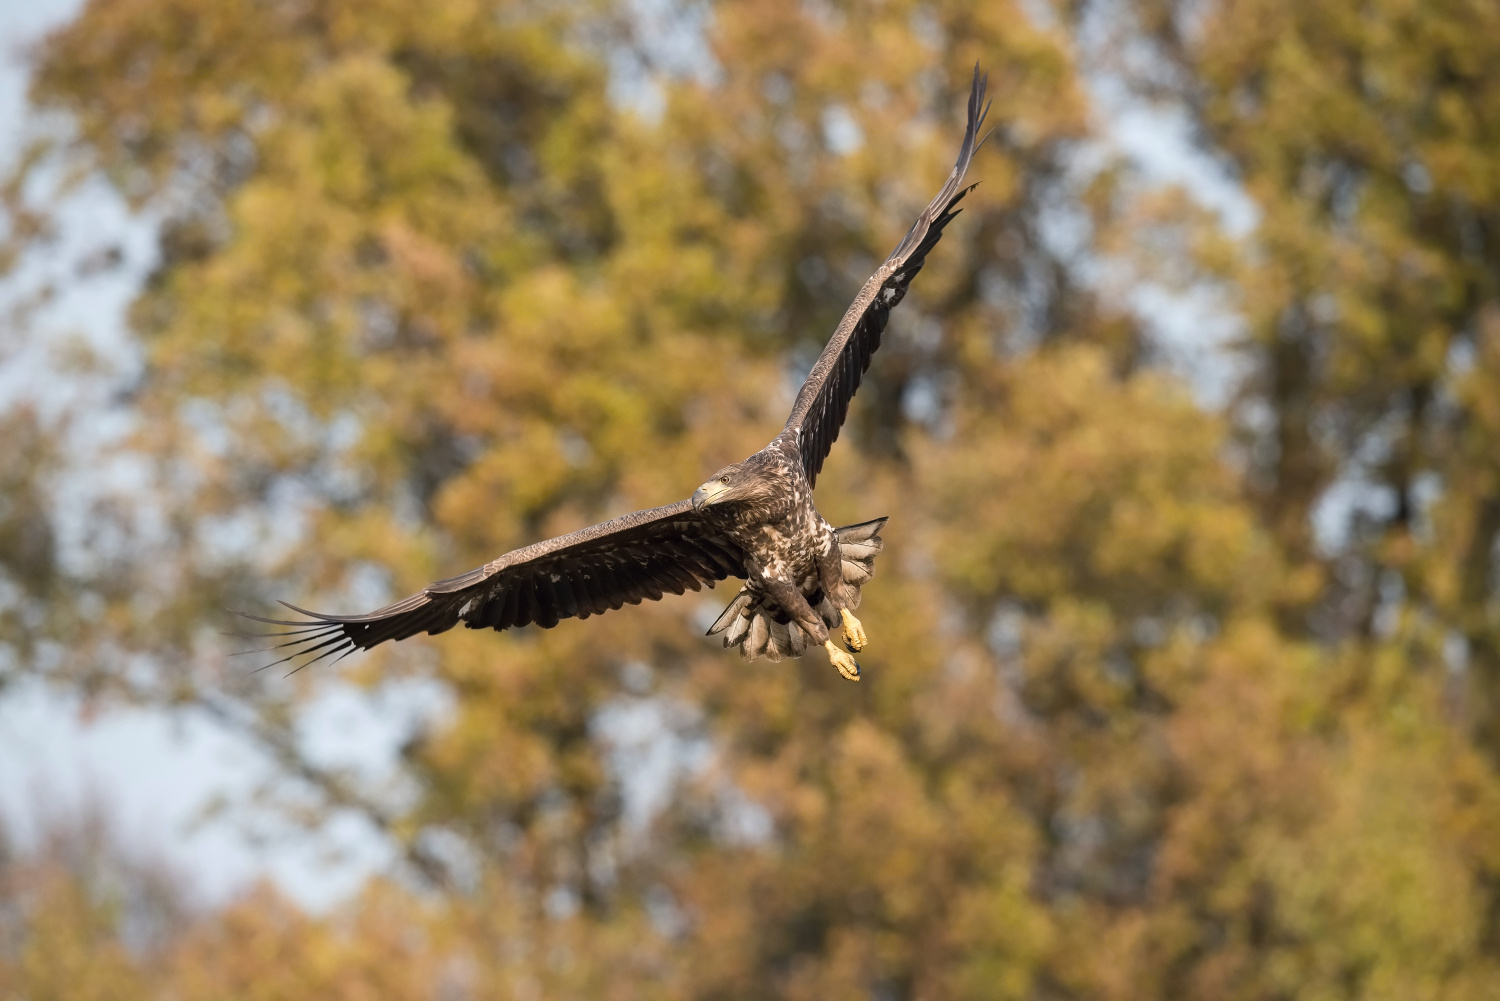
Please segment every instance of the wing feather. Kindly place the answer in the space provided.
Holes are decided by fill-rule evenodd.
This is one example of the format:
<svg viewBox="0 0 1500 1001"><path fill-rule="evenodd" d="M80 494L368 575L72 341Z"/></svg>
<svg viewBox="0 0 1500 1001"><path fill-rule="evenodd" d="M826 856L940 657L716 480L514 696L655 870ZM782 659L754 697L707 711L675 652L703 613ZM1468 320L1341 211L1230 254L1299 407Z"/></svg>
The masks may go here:
<svg viewBox="0 0 1500 1001"><path fill-rule="evenodd" d="M610 610L619 610L626 602L625 588L615 574L613 566L608 562L604 562L598 568L602 594L608 595L608 606Z"/></svg>
<svg viewBox="0 0 1500 1001"><path fill-rule="evenodd" d="M596 597L592 589L593 575L587 568L581 568L569 577L578 604L577 618L584 619L596 614L599 610Z"/></svg>
<svg viewBox="0 0 1500 1001"><path fill-rule="evenodd" d="M535 619L537 625L543 628L554 628L561 619L557 605L555 593L550 582L540 575L532 574L532 585L537 604L540 610Z"/></svg>
<svg viewBox="0 0 1500 1001"><path fill-rule="evenodd" d="M810 485L814 483L847 415L847 411L881 339L890 312L904 296L911 280L922 268L927 253L935 247L945 226L959 213L955 205L972 189L959 188L980 141L979 133L990 106L983 101L988 75L981 76L976 64L969 100L966 133L955 165L946 182L887 259L857 294L800 390L782 435L796 439Z"/></svg>
<svg viewBox="0 0 1500 1001"><path fill-rule="evenodd" d="M564 618L581 618L670 593L680 594L732 576L745 577L744 556L737 544L695 514L687 501L634 513L508 553L476 570L437 582L384 608L362 615L337 615L314 612L284 603L304 619L274 619L245 614L249 619L286 627L289 640L282 646L291 651L280 663L308 654L338 655L423 633L438 634L462 622L470 628L504 629L533 623L549 629Z"/></svg>
<svg viewBox="0 0 1500 1001"><path fill-rule="evenodd" d="M490 598L501 605L501 612L494 621L487 623L490 628L501 630L512 627L518 624L519 620L521 600L519 587L512 586L503 590L500 595ZM485 624L476 624L475 628L484 628Z"/></svg>

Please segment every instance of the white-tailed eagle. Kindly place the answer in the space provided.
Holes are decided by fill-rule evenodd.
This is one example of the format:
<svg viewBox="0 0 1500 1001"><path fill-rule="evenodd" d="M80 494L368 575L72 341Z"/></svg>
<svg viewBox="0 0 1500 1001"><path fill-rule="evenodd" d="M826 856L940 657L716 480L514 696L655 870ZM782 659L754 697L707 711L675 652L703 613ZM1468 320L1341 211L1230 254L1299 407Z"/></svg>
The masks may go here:
<svg viewBox="0 0 1500 1001"><path fill-rule="evenodd" d="M840 628L849 651L865 647L866 632L853 614L883 544L879 534L886 518L835 529L814 508L813 487L889 318L970 188L960 188L977 146L988 107L984 102L986 80L976 68L967 109L967 126L958 159L946 182L887 259L863 286L802 386L783 431L761 451L718 472L683 501L627 515L510 552L477 569L433 584L393 604L362 615L331 615L287 606L309 618L301 621L248 617L286 628L280 648L292 650L281 662L308 654L312 661L423 633L440 634L461 622L471 629L504 629L532 624L549 629L568 617L582 618L734 577L747 581L709 631L748 660L801 656L809 646L822 646L843 677L857 681L861 669L852 655L834 644L829 630Z"/></svg>

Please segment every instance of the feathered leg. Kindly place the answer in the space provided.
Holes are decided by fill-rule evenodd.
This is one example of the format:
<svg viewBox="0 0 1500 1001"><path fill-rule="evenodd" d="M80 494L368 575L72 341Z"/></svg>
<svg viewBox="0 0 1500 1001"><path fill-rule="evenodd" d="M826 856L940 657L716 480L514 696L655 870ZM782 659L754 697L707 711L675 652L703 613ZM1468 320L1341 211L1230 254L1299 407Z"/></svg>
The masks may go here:
<svg viewBox="0 0 1500 1001"><path fill-rule="evenodd" d="M859 665L851 655L837 647L829 636L828 628L798 588L789 583L768 577L761 580L760 585L771 599L775 602L802 627L815 642L821 642L828 653L832 663L847 680L858 680L861 672Z"/></svg>
<svg viewBox="0 0 1500 1001"><path fill-rule="evenodd" d="M800 625L815 642L824 642L828 640L828 629L821 619L798 588L787 582L768 577L762 577L758 584L770 599Z"/></svg>

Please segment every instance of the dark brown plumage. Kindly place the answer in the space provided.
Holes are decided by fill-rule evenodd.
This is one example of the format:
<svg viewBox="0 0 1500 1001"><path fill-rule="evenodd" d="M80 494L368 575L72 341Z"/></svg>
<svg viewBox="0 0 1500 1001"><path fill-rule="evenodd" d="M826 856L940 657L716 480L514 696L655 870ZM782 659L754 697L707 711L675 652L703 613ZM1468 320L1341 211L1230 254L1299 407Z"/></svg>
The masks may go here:
<svg viewBox="0 0 1500 1001"><path fill-rule="evenodd" d="M627 515L509 553L474 571L435 583L396 603L363 615L329 615L287 606L310 618L300 621L247 617L282 627L287 660L311 654L308 663L422 633L439 634L462 622L470 628L552 627L565 618L581 618L739 576L747 582L710 630L747 658L801 656L810 641L823 646L843 675L857 680L858 663L830 640L829 630L842 625L846 645L856 652L866 644L863 628L853 614L882 545L879 533L886 519L835 529L816 512L811 492L894 307L898 304L970 188L959 188L977 147L988 106L983 102L986 80L976 69L968 104L968 123L958 159L946 182L889 257L859 291L800 390L784 430L762 451L718 472L687 500Z"/></svg>

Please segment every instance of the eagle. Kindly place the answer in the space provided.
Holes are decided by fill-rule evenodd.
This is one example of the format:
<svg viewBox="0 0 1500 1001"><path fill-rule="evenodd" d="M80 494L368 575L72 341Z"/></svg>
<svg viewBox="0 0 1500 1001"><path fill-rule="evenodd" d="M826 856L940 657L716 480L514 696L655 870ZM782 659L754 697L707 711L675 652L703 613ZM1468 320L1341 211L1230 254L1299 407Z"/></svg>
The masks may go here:
<svg viewBox="0 0 1500 1001"><path fill-rule="evenodd" d="M811 646L821 646L844 679L859 680L862 669L852 654L865 648L868 634L854 614L883 545L880 533L886 518L835 528L815 509L813 488L893 310L958 211L957 204L974 187L960 188L976 149L989 106L984 100L987 79L976 65L967 107L967 126L957 161L945 184L854 299L800 389L784 429L760 451L715 473L685 500L629 514L510 552L472 571L431 584L406 598L363 615L338 615L313 612L282 602L305 619L248 618L285 629L264 635L285 639L271 649L290 650L276 665L307 655L307 664L422 633L440 634L461 622L471 629L552 628L564 619L588 617L734 577L746 582L708 631L748 660L799 657ZM832 631L841 630L846 651L833 642Z"/></svg>

